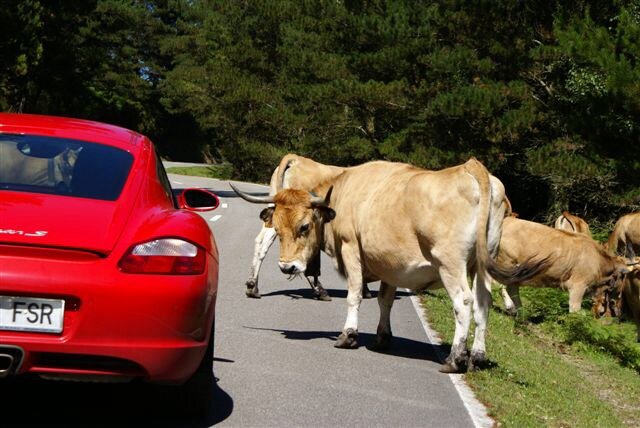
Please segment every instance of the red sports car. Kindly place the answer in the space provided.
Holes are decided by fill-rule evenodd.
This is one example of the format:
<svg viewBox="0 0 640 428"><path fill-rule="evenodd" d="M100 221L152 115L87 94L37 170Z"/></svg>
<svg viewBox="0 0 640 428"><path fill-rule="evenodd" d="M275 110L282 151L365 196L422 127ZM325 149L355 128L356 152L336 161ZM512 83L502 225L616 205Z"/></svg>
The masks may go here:
<svg viewBox="0 0 640 428"><path fill-rule="evenodd" d="M214 238L205 220L194 212L215 209L220 202L214 194L200 189L188 189L174 197L167 175L151 141L136 132L102 123L66 118L20 114L0 114L0 377L36 372L44 378L103 381L139 378L154 382L200 387L212 383L213 329L218 280L218 252Z"/></svg>

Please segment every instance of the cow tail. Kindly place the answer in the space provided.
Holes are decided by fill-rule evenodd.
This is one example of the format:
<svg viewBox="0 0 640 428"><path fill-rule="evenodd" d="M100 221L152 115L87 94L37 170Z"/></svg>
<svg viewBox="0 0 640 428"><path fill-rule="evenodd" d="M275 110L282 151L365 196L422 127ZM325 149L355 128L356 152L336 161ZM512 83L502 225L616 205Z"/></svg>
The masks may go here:
<svg viewBox="0 0 640 428"><path fill-rule="evenodd" d="M479 185L480 189L479 212L476 230L476 270L483 275L489 274L493 278L499 282L506 285L522 283L532 278L548 267L548 260L544 259L538 260L530 259L519 265L512 267L504 267L497 264L490 254L488 243L489 224L491 213L492 190L490 180L490 175L487 169L476 158L471 158L465 165L465 169L475 178ZM500 220L504 219L504 211Z"/></svg>

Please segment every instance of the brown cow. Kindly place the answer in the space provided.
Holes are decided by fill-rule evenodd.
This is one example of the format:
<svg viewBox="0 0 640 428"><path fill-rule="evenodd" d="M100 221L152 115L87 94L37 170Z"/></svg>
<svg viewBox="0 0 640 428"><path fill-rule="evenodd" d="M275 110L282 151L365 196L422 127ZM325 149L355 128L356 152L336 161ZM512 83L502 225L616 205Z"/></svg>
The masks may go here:
<svg viewBox="0 0 640 428"><path fill-rule="evenodd" d="M525 263L513 269L500 269L490 256L497 253L506 206L503 184L489 173L479 161L471 159L464 164L438 171L429 171L406 164L377 161L350 168L314 189L315 196L300 190L286 189L271 197L257 198L235 191L248 201L258 203L276 203L268 211L281 242L280 267L284 274L303 273L310 259L321 249L334 258L339 271L348 278L348 314L343 330L334 346L342 348L357 347L358 317L363 279L382 280L378 298L380 317L374 347L387 348L391 339L390 312L397 286L415 290L438 284L444 285L453 303L456 326L450 355L440 371L447 372L461 371L470 361L472 367L485 361L485 334L491 297L489 274L507 283L526 280L543 267L543 262ZM468 361L466 342L473 308L476 330L471 355ZM468 274L474 277L473 292L467 281Z"/></svg>
<svg viewBox="0 0 640 428"><path fill-rule="evenodd" d="M613 254L625 255L628 257L635 257L636 254L640 254L640 212L636 212L622 216L616 223L614 229L610 235L606 244L607 249Z"/></svg>
<svg viewBox="0 0 640 428"><path fill-rule="evenodd" d="M621 289L621 294L623 298L623 305L630 313L636 325L637 331L637 341L640 342L640 271L637 270L630 275L626 275L622 280Z"/></svg>
<svg viewBox="0 0 640 428"><path fill-rule="evenodd" d="M583 234L587 236L591 237L590 229L586 221L579 217L571 214L567 211L563 211L561 215L556 219L555 224L555 228L560 230L564 230L570 232Z"/></svg>
<svg viewBox="0 0 640 428"><path fill-rule="evenodd" d="M547 260L547 266L525 284L527 285L562 288L569 291L569 311L574 312L579 310L585 292L592 287L605 284L617 275L629 272L625 258L609 255L601 245L585 235L556 229L540 224L507 216L504 221L497 263L505 267L515 266L534 257ZM518 284L507 285L503 295L506 309L512 313L521 305L518 290Z"/></svg>
<svg viewBox="0 0 640 428"><path fill-rule="evenodd" d="M594 299L592 311L597 316L620 316L622 307L626 307L630 311L640 330L640 307L637 302L638 299L635 287L638 281L638 275L634 273L633 278L623 278L617 287L606 287L599 289ZM632 213L624 216L618 220L605 245L610 254L614 254L623 255L632 260L640 249L640 213Z"/></svg>

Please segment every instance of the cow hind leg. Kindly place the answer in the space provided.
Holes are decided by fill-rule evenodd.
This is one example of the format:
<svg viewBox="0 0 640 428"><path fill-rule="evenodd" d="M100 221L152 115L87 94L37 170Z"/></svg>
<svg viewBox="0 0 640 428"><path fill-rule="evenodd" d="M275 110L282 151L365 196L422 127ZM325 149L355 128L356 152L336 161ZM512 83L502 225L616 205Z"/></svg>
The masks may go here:
<svg viewBox="0 0 640 428"><path fill-rule="evenodd" d="M389 348L392 338L392 334L390 320L390 312L395 299L395 295L396 287L395 287L383 282L380 285L380 289L377 298L380 311L380 318L377 330L375 341L372 347L375 350L385 350Z"/></svg>
<svg viewBox="0 0 640 428"><path fill-rule="evenodd" d="M318 278L318 276L313 276L313 280L309 276L305 276L309 284L313 291L314 296L319 300L324 301L330 301L332 300L328 293L324 288Z"/></svg>
<svg viewBox="0 0 640 428"><path fill-rule="evenodd" d="M510 285L506 286L501 286L501 293L504 303L506 312L512 315L516 315L517 311L522 305L519 293L519 289L518 285Z"/></svg>
<svg viewBox="0 0 640 428"><path fill-rule="evenodd" d="M246 288L245 293L247 297L256 298L260 298L261 296L258 287L258 276L261 265L269 249L275 240L277 235L274 228L263 226L261 230L255 239L254 255L249 279L245 282Z"/></svg>
<svg viewBox="0 0 640 428"><path fill-rule="evenodd" d="M470 325L473 300L472 294L467 282L466 268L458 272L450 272L448 269L440 268L440 275L442 282L452 301L456 325L450 353L440 370L442 373L455 373L465 371L468 359L468 355L466 342Z"/></svg>
<svg viewBox="0 0 640 428"><path fill-rule="evenodd" d="M331 301L331 298L323 287L318 278L320 276L321 264L321 256L319 251L315 256L311 258L307 264L305 273L305 277L309 284L313 292L314 297L322 301ZM309 279L313 276L313 280Z"/></svg>
<svg viewBox="0 0 640 428"><path fill-rule="evenodd" d="M470 357L469 367L472 369L483 367L486 363L486 349L485 342L486 330L492 298L490 289L491 285L490 279L485 274L477 273L474 278L474 289L473 313L476 326L474 340Z"/></svg>

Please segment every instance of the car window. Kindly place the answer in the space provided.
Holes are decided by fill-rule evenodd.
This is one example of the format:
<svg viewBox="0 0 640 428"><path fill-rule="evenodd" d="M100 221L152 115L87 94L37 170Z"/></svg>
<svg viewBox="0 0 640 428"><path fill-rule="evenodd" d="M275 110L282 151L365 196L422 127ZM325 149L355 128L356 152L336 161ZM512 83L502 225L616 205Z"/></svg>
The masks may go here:
<svg viewBox="0 0 640 428"><path fill-rule="evenodd" d="M0 135L0 190L11 190L27 192L55 194L105 200L116 200L120 195L133 161L133 157L130 153L114 147L82 141L49 137L22 135L6 135Z"/></svg>
<svg viewBox="0 0 640 428"><path fill-rule="evenodd" d="M161 159L157 152L155 152L156 170L157 176L167 196L171 201L174 207L178 207L177 202L172 189L170 182L163 164Z"/></svg>

